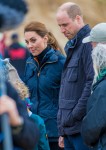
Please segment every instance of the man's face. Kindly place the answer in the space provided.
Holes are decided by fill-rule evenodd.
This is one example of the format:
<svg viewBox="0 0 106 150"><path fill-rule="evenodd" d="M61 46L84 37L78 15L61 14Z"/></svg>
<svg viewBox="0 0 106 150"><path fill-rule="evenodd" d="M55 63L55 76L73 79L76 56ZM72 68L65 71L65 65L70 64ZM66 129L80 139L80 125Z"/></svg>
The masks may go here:
<svg viewBox="0 0 106 150"><path fill-rule="evenodd" d="M76 35L79 30L79 26L76 18L73 20L69 17L66 11L60 11L57 13L56 20L57 18L57 22L59 26L61 31L64 35L66 37L70 40L71 39Z"/></svg>

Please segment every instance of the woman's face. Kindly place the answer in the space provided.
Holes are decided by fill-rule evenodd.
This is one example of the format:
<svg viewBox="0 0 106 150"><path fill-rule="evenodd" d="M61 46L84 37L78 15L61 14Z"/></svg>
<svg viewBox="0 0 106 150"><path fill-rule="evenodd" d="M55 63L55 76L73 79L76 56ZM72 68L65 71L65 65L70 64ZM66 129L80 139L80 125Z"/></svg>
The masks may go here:
<svg viewBox="0 0 106 150"><path fill-rule="evenodd" d="M38 56L47 46L47 44L48 38L46 34L43 38L40 36L34 31L27 31L29 32L25 32L24 36L25 34L25 40L27 47L32 55L34 56Z"/></svg>
<svg viewBox="0 0 106 150"><path fill-rule="evenodd" d="M96 47L98 43L96 42L91 42L93 48L95 48Z"/></svg>

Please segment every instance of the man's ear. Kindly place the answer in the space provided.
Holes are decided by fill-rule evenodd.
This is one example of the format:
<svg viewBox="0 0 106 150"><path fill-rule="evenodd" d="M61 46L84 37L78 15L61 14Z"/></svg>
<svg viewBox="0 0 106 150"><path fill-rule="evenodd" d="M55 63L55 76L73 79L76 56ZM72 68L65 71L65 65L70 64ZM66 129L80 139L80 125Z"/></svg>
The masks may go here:
<svg viewBox="0 0 106 150"><path fill-rule="evenodd" d="M77 15L76 18L75 18L78 24L81 22L82 18L81 16Z"/></svg>

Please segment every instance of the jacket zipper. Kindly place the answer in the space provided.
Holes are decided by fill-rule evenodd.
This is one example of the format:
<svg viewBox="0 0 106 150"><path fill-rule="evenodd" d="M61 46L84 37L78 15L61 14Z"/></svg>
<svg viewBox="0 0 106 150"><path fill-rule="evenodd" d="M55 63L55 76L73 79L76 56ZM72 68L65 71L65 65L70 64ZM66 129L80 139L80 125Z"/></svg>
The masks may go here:
<svg viewBox="0 0 106 150"><path fill-rule="evenodd" d="M58 62L56 61L52 61L54 62L47 62L42 65L39 70L37 74L38 77L37 82L37 87L39 83L39 77L41 70L45 64L50 64L51 63L51 64L55 62ZM37 96L39 101L39 88L37 91ZM38 70L37 66L33 63L29 62L26 63L33 64L34 64L37 70ZM39 102L38 100L37 110L37 114L38 114Z"/></svg>
<svg viewBox="0 0 106 150"><path fill-rule="evenodd" d="M41 70L44 66L46 64L51 64L55 62L56 62L58 61L55 61L51 62L47 62L43 64L40 68L38 72L38 77L39 77Z"/></svg>

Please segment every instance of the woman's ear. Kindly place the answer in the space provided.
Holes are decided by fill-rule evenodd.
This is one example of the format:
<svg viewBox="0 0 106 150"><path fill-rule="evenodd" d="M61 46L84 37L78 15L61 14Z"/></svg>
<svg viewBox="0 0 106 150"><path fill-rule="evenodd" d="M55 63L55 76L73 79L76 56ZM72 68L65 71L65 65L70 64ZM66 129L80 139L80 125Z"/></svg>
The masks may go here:
<svg viewBox="0 0 106 150"><path fill-rule="evenodd" d="M48 36L46 34L44 37L44 41L45 49L47 47L48 43Z"/></svg>
<svg viewBox="0 0 106 150"><path fill-rule="evenodd" d="M44 37L45 43L48 43L48 36L46 34Z"/></svg>

